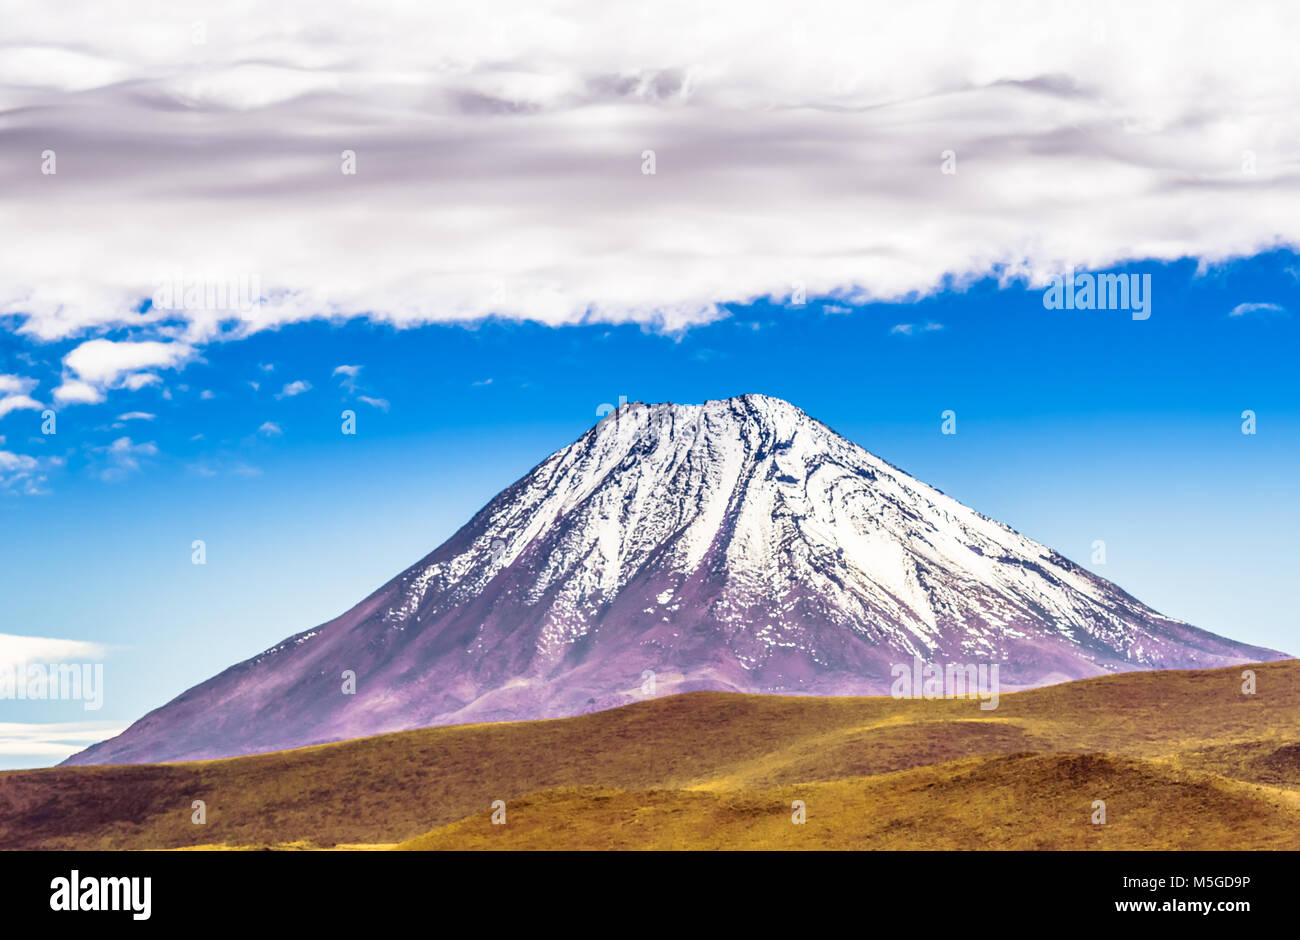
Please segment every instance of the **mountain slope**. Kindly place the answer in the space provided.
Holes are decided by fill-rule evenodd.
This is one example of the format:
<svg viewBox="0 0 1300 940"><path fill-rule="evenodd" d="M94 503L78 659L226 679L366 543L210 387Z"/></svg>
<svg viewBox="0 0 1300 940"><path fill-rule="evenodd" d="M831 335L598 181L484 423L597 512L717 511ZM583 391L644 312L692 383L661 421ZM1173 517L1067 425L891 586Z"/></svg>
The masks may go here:
<svg viewBox="0 0 1300 940"><path fill-rule="evenodd" d="M1240 669L1134 672L1008 694L993 713L969 701L694 693L657 699L569 719L428 728L228 760L158 765L53 768L0 773L0 848L105 849L284 845L389 844L418 839L418 846L596 848L611 846L933 848L1300 848L1300 660L1257 665L1258 693L1242 695ZM792 800L807 802L808 827L790 825ZM1108 801L1107 825L1090 823L1095 799ZM508 803L508 825L490 824L495 800ZM206 826L190 822L195 798L208 804Z"/></svg>
<svg viewBox="0 0 1300 940"><path fill-rule="evenodd" d="M68 761L77 764L179 760L251 753L421 726L562 716L619 705L648 695L704 689L851 695L888 693L893 663L998 663L1004 688L1139 669L1208 667L1278 658L1282 654L1230 641L1162 616L1103 579L901 472L780 399L749 395L697 406L631 404L621 408L496 497L451 539L344 615L227 670ZM345 670L356 674L356 694L343 694Z"/></svg>

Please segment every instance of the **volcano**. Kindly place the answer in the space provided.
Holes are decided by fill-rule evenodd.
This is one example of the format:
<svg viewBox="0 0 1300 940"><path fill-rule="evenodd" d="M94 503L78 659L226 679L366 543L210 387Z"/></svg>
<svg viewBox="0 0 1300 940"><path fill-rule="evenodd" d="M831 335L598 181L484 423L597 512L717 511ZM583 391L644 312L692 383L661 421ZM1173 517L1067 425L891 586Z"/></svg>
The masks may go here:
<svg viewBox="0 0 1300 940"><path fill-rule="evenodd" d="M1286 658L1282 653L1238 643L1164 616L1055 552L920 482L778 398L746 395L699 405L623 404L572 444L556 452L490 502L449 540L338 618L302 633L196 686L111 738L69 758L68 764L140 763L243 755L425 726L560 717L609 708L653 695L702 690L845 696L890 693L892 665L923 662L998 665L1004 689L1133 670L1213 667Z"/></svg>

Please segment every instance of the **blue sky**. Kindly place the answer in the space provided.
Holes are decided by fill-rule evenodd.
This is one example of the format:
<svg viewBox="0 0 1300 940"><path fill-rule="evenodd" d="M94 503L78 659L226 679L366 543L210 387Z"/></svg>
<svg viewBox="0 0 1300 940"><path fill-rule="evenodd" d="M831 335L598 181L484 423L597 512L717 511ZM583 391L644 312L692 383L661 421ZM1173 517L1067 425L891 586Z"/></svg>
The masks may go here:
<svg viewBox="0 0 1300 940"><path fill-rule="evenodd" d="M1296 376L1300 337L1295 316L1298 258L1281 251L1200 271L1193 262L1133 264L1123 270L1153 274L1153 315L1137 322L1125 312L1044 310L1041 289L989 279L908 302L858 305L831 298L732 305L714 322L671 333L636 325L548 325L502 320L396 329L364 319L294 324L215 342L138 390L115 386L101 403L61 405L55 435L42 435L40 411L21 407L0 417L1 450L39 460L37 493L30 474L0 490L0 633L105 644L105 707L91 714L77 702L0 702L0 722L125 724L220 670L339 613L437 546L492 496L594 423L599 405L620 400L696 402L754 391L782 397L904 470L1107 577L1166 614L1244 641L1300 653L1300 617L1293 604L1300 524L1300 412ZM46 342L0 333L0 372L38 380L33 397L59 383L65 357L84 340ZM51 764L58 756L7 753L0 767ZM958 434L940 434L941 412L956 412ZM340 433L345 408L357 412L357 435ZM191 543L206 542L207 565L191 564ZM1246 409L1257 414L1257 434L1240 433ZM129 327L101 334L120 343L138 335ZM1106 564L1090 561L1097 539L1106 542Z"/></svg>

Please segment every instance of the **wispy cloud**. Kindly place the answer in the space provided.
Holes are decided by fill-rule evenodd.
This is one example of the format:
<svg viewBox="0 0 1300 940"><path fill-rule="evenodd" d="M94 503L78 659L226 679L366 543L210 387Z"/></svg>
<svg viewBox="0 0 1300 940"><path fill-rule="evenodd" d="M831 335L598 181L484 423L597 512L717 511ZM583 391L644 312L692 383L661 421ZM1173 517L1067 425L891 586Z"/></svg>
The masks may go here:
<svg viewBox="0 0 1300 940"><path fill-rule="evenodd" d="M1260 314L1277 315L1286 313L1285 308L1278 304L1269 302L1249 302L1239 304L1229 312L1228 317L1237 318L1254 314Z"/></svg>
<svg viewBox="0 0 1300 940"><path fill-rule="evenodd" d="M124 436L116 439L106 447L93 448L92 452L102 456L104 463L95 475L104 482L120 482L141 469L141 459L155 457L159 452L157 445L153 442L136 443L130 437Z"/></svg>
<svg viewBox="0 0 1300 940"><path fill-rule="evenodd" d="M332 375L336 377L343 376L340 386L351 394L356 392L357 387L357 379L363 367L360 365L340 365L334 369Z"/></svg>
<svg viewBox="0 0 1300 940"><path fill-rule="evenodd" d="M200 460L188 464L186 468L190 473L203 478L214 478L225 475L247 478L253 478L261 475L261 468L243 461L220 457L213 459Z"/></svg>
<svg viewBox="0 0 1300 940"><path fill-rule="evenodd" d="M47 474L50 470L64 466L63 457L35 457L6 450L0 448L0 491L28 495L46 495Z"/></svg>
<svg viewBox="0 0 1300 940"><path fill-rule="evenodd" d="M278 399L288 398L297 396L311 390L312 386L309 382L302 380L297 380L292 382L285 384L281 392L276 395Z"/></svg>
<svg viewBox="0 0 1300 940"><path fill-rule="evenodd" d="M131 391L137 391L143 388L154 385L159 385L162 381L161 377L153 373L143 372L129 375L122 380L122 386Z"/></svg>
<svg viewBox="0 0 1300 940"><path fill-rule="evenodd" d="M10 374L0 374L0 396L26 393L31 391L37 384L37 380Z"/></svg>
<svg viewBox="0 0 1300 940"><path fill-rule="evenodd" d="M925 333L936 332L944 329L942 324L931 322L927 322L923 324L905 323L895 324L890 330L890 334L910 336Z"/></svg>
<svg viewBox="0 0 1300 940"><path fill-rule="evenodd" d="M107 721L56 723L28 723L0 722L0 756L42 758L41 763L48 763L50 758L57 759L66 758L90 745L117 735L125 729L118 723Z"/></svg>

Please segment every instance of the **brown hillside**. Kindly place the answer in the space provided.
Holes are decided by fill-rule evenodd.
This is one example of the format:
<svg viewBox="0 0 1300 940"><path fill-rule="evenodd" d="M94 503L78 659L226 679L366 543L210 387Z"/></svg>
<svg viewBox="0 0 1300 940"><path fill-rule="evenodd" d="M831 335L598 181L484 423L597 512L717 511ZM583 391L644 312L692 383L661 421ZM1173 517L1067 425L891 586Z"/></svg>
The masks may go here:
<svg viewBox="0 0 1300 940"><path fill-rule="evenodd" d="M1256 665L1258 694L1241 694L1241 669L1126 674L1005 695L995 711L981 711L976 702L758 696L695 692L571 719L425 729L243 758L164 765L58 768L0 773L0 848L124 848L210 846L403 844L425 847L1085 848L1300 848L1300 661ZM797 798L808 803L807 825L792 826L790 804ZM507 802L508 824L491 826L490 806L497 799ZM1107 802L1106 826L1089 822L1094 798ZM207 825L191 824L191 803L207 802Z"/></svg>

